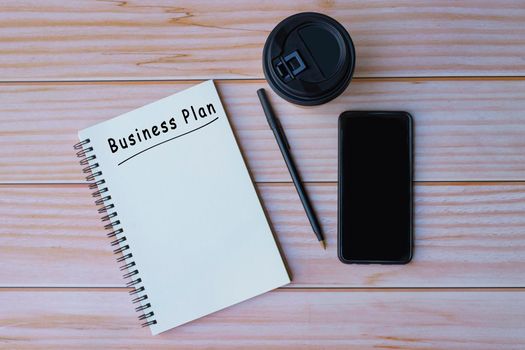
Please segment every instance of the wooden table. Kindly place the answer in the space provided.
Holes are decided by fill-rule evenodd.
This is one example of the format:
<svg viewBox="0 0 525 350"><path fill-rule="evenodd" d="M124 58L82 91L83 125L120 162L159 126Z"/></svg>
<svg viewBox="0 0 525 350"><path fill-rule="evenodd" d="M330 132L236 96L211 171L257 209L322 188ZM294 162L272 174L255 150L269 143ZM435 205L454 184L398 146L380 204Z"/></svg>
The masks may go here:
<svg viewBox="0 0 525 350"><path fill-rule="evenodd" d="M224 1L23 1L2 0L0 10L0 348L79 349L133 348L138 349L198 348L275 349L524 349L525 343L525 7L524 1L381 1L307 1ZM73 150L77 131L210 78L215 80L294 277L292 284L152 338L147 329L141 329ZM347 109L406 110L415 118L415 257L408 266L344 266L336 258L336 126L338 114ZM314 239L284 163L256 98L256 88L268 86L263 79L260 59L263 42L274 25L287 16L300 11L321 11L340 20L352 35L358 55L355 78L343 96L319 108L299 108L271 95L328 236L328 251L322 251Z"/></svg>

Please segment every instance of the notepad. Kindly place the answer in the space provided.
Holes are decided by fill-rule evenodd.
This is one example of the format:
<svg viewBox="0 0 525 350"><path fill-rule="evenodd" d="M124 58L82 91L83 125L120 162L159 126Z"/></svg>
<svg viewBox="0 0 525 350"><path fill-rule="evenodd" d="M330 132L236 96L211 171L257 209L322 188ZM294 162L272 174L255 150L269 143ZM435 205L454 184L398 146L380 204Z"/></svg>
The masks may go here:
<svg viewBox="0 0 525 350"><path fill-rule="evenodd" d="M154 335L289 283L290 280L270 227L213 82L207 81L193 87L86 129L79 131L80 142L75 146L87 177L90 182L106 228L128 284L132 289L132 298L144 326L149 326Z"/></svg>

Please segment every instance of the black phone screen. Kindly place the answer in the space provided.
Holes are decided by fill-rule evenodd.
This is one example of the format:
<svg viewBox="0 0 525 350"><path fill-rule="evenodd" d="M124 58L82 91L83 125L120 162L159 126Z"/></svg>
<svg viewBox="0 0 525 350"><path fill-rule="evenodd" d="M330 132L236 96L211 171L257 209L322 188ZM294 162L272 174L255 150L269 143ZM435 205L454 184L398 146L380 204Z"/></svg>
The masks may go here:
<svg viewBox="0 0 525 350"><path fill-rule="evenodd" d="M412 118L407 112L344 112L339 119L339 166L338 253L340 260L346 263L408 263L412 256Z"/></svg>

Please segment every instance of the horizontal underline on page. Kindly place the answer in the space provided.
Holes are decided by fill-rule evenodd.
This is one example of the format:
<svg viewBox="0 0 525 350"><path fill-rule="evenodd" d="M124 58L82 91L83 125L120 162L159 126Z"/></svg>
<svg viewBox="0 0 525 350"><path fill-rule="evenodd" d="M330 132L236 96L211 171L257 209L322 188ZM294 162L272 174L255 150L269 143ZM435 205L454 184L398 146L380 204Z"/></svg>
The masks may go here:
<svg viewBox="0 0 525 350"><path fill-rule="evenodd" d="M218 119L220 117L216 117L216 118L207 123L187 132L184 133L176 136L164 141L160 142L145 149L125 159L119 163L118 162L118 166L119 166L124 163L142 153L160 145L178 138L191 133L205 127L206 126L212 123Z"/></svg>

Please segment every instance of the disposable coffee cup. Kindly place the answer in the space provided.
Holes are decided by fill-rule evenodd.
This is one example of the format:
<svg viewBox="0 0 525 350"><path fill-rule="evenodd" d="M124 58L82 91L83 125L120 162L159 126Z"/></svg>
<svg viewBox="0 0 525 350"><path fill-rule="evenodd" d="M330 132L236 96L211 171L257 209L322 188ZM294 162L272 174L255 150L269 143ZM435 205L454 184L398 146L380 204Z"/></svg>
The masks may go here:
<svg viewBox="0 0 525 350"><path fill-rule="evenodd" d="M306 12L293 15L285 19L276 26L268 37L263 50L263 71L270 86L279 96L292 103L305 106L321 105L335 98L344 92L351 80L355 65L355 50L350 36L343 26L333 18L319 13Z"/></svg>

